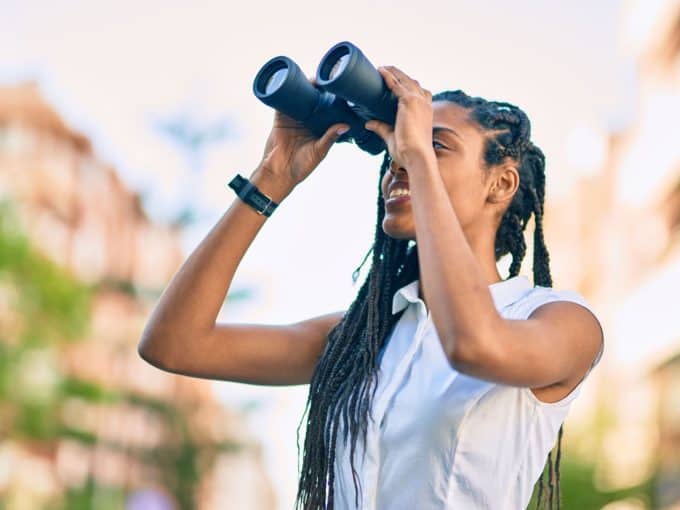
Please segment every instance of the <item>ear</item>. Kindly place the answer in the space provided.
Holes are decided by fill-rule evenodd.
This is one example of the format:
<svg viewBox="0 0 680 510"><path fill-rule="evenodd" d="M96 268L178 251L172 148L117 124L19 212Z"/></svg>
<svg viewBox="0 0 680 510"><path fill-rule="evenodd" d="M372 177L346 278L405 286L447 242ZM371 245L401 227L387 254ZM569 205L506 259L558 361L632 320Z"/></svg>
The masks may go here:
<svg viewBox="0 0 680 510"><path fill-rule="evenodd" d="M511 201L519 186L519 173L514 163L509 162L497 166L493 170L488 181L488 190L487 201L496 204L502 204Z"/></svg>

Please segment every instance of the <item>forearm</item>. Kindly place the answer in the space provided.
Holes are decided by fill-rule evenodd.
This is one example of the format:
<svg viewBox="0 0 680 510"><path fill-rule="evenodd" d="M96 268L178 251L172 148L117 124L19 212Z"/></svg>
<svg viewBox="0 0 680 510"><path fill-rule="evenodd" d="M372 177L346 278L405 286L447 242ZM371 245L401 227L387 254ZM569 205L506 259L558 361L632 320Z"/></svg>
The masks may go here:
<svg viewBox="0 0 680 510"><path fill-rule="evenodd" d="M214 327L217 316L226 296L239 263L266 220L266 216L258 214L253 208L236 197L228 209L183 264L164 291L145 328L139 349L157 355L173 350L169 343L199 337L207 333ZM258 167L249 178L261 191L280 204L294 187L278 180Z"/></svg>
<svg viewBox="0 0 680 510"><path fill-rule="evenodd" d="M435 158L424 158L418 167L409 172L409 179L415 226L422 289L445 353L453 360L479 348L479 339L484 337L484 325L492 326L498 315L480 267L468 243L441 178Z"/></svg>

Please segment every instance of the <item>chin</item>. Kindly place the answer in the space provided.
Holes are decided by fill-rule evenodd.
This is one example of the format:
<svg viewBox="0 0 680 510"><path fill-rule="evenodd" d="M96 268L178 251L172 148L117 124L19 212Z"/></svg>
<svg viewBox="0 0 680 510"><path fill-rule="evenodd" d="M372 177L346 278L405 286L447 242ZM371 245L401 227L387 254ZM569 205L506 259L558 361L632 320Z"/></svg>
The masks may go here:
<svg viewBox="0 0 680 510"><path fill-rule="evenodd" d="M389 222L389 223L384 221L382 226L383 228L383 232L388 236L394 239L405 240L415 240L415 235L412 229L402 228Z"/></svg>

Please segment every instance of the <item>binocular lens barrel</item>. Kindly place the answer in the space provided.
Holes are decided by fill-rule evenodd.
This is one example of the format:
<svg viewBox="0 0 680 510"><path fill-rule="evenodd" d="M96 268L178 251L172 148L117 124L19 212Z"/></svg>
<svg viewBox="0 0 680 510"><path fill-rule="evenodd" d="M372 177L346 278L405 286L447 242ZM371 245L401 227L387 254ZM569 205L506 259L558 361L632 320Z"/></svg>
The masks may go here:
<svg viewBox="0 0 680 510"><path fill-rule="evenodd" d="M284 56L277 56L265 63L256 76L253 83L253 91L256 97L266 104L297 120L304 121L310 117L319 103L322 92L315 88L304 75L295 62Z"/></svg>
<svg viewBox="0 0 680 510"><path fill-rule="evenodd" d="M273 57L261 67L253 82L253 93L262 102L301 123L317 137L322 136L332 124L345 123L350 126L350 131L342 135L337 141L353 140L363 150L372 154L378 154L386 148L380 137L364 128L365 120L377 119L393 123L396 116L397 103L378 72L353 44L345 42L336 45L324 56L317 71L316 86L311 83L293 60L284 56Z"/></svg>
<svg viewBox="0 0 680 510"><path fill-rule="evenodd" d="M377 119L393 125L396 119L397 99L388 88L379 72L356 46L346 41L334 45L322 58L317 70L316 80L320 87L346 100L357 114L366 120Z"/></svg>

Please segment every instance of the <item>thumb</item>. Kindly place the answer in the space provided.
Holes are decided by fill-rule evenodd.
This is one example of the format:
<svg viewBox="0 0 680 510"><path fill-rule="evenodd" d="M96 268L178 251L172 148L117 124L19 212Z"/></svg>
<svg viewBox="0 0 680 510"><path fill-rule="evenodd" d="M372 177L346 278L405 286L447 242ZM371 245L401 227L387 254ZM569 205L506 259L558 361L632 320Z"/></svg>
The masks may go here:
<svg viewBox="0 0 680 510"><path fill-rule="evenodd" d="M371 120L366 122L364 126L366 129L375 133L379 136L386 142L389 135L392 130L392 127L388 124L377 120Z"/></svg>
<svg viewBox="0 0 680 510"><path fill-rule="evenodd" d="M342 124L336 124L332 126L326 131L322 137L318 139L315 143L316 148L319 154L326 154L334 142L343 134L349 131L350 127L346 124L340 123Z"/></svg>

